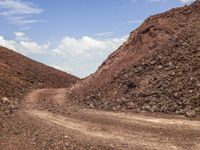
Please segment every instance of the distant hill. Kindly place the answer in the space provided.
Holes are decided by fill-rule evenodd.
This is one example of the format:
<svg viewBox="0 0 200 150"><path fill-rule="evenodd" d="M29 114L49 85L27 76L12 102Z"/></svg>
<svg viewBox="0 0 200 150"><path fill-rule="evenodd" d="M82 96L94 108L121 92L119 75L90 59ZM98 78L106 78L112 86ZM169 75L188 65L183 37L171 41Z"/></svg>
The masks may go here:
<svg viewBox="0 0 200 150"><path fill-rule="evenodd" d="M52 88L67 87L72 84L76 82L79 78L53 68L48 66L41 63L39 63L26 57L13 51L3 47L0 47L0 97L20 97L26 92L32 89L39 88L46 88L50 87Z"/></svg>

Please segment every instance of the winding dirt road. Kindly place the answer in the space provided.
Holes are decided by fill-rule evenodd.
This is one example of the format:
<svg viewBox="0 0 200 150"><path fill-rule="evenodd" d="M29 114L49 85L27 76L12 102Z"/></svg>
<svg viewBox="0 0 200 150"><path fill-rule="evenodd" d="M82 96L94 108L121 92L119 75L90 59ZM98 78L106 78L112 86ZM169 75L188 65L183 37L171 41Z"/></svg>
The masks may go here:
<svg viewBox="0 0 200 150"><path fill-rule="evenodd" d="M26 99L30 106L24 111L32 118L38 119L49 126L61 129L67 133L72 134L74 138L80 140L84 139L86 142L91 143L91 142L96 143L116 149L122 149L141 150L145 149L156 150L200 150L200 121L196 120L189 120L185 118L181 117L176 117L168 115L162 115L158 114L154 115L137 114L121 113L107 112L94 110L90 110L82 109L65 116L49 112L50 111L33 109L30 105L38 102L40 97L47 97L52 103L61 105L64 100L65 94L65 89L45 89L33 91L29 94Z"/></svg>

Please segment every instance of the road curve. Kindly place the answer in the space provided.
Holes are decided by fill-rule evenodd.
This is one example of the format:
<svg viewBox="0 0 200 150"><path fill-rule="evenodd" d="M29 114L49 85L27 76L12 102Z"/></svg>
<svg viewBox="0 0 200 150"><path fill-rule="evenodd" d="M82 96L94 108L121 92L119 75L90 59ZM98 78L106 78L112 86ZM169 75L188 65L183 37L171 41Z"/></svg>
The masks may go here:
<svg viewBox="0 0 200 150"><path fill-rule="evenodd" d="M196 120L196 121L189 120L184 118L167 115L157 115L152 116L141 114L120 113L92 110L82 109L65 116L53 113L43 110L31 109L31 106L24 111L30 116L38 119L50 126L53 126L55 130L58 128L70 133L76 138L80 140L82 139L89 143L93 141L109 147L113 147L113 149L129 149L144 150L148 149L153 150L200 150L200 121ZM52 89L48 90L47 89L41 90L34 91L27 96L32 103L36 102L38 97L44 95L50 99L60 103L63 101L64 93L64 89L53 89L53 95L48 93L52 93Z"/></svg>

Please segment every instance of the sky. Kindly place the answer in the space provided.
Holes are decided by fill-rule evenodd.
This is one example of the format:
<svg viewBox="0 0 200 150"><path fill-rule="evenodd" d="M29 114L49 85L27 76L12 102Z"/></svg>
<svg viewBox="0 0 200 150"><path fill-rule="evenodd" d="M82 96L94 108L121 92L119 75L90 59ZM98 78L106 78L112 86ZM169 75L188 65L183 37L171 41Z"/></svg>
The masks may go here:
<svg viewBox="0 0 200 150"><path fill-rule="evenodd" d="M183 6L189 4L195 0L0 0L0 45L18 52L26 56L38 61L54 67L82 78L94 73L104 60L124 42L126 41L130 32L137 28L145 19L151 15L163 12L172 8Z"/></svg>

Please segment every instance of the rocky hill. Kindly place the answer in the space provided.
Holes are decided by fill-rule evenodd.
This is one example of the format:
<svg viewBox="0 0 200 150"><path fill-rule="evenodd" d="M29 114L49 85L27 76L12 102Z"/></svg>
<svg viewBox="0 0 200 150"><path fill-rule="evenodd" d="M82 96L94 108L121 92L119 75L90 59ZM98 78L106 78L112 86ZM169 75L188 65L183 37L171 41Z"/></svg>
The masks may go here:
<svg viewBox="0 0 200 150"><path fill-rule="evenodd" d="M69 96L73 99L76 104L84 105L88 107L107 110L126 111L134 111L138 112L142 111L161 112L181 114L192 115L196 115L196 113L200 113L200 35L200 2L197 1L189 6L178 8L156 15L152 16L145 20L141 26L130 34L129 38L119 49L109 56L94 74L81 81L72 87Z"/></svg>
<svg viewBox="0 0 200 150"><path fill-rule="evenodd" d="M2 111L4 107L4 103L19 103L21 99L24 95L27 92L33 89L40 88L50 88L48 87L54 88L67 87L72 84L79 80L78 78L64 72L57 70L53 68L37 62L6 48L2 47L0 47L0 104ZM9 99L13 102L7 102L8 100Z"/></svg>
<svg viewBox="0 0 200 150"><path fill-rule="evenodd" d="M95 73L81 80L73 76L32 60L6 48L0 47L0 149L9 150L44 150L48 149L57 150L97 150L136 149L189 150L199 150L200 123L200 111L200 3L197 1L191 5L180 8L173 9L164 13L149 17L140 27L131 33L128 40L116 51L107 58ZM175 114L183 114L189 117L197 117L187 119L181 116L172 115ZM151 114L148 112L162 112L171 114L155 113ZM142 114L130 113L131 112L143 112L147 112Z"/></svg>

